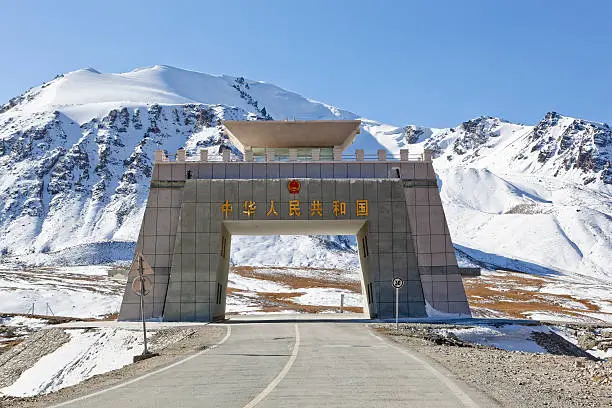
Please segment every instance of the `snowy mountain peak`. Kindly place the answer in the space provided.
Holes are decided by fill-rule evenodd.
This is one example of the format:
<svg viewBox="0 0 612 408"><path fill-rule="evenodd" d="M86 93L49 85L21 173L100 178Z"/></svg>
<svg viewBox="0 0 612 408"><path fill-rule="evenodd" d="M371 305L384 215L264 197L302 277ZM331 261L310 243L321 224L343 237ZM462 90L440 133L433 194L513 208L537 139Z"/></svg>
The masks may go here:
<svg viewBox="0 0 612 408"><path fill-rule="evenodd" d="M560 115L555 112L549 112L544 119L537 124L528 138L529 142L519 154L516 159L523 160L533 153L537 154L537 161L541 166L554 170L554 174L558 175L563 172L572 173L586 184L594 183L599 180L605 184L612 184L612 131L607 124L592 122Z"/></svg>
<svg viewBox="0 0 612 408"><path fill-rule="evenodd" d="M171 151L184 146L190 155L205 147L213 153L232 147L220 124L222 120L317 119L356 119L360 116L270 84L227 75L216 76L163 65L158 65L110 75L90 68L69 72L30 90L0 106L0 257L38 262L65 260L84 262L129 259L142 217L155 149ZM412 125L396 126L362 118L362 129L347 154L361 148L370 153L382 148L397 156L406 147L416 154L424 148L433 149L442 195L453 238L472 257L486 257L488 264L511 265L521 270L574 268L595 273L607 270L612 262L612 177L610 169L612 134L608 125L571 118L550 111L536 126L519 125L487 115L469 120L453 128L437 129ZM518 266L507 259L526 261Z"/></svg>

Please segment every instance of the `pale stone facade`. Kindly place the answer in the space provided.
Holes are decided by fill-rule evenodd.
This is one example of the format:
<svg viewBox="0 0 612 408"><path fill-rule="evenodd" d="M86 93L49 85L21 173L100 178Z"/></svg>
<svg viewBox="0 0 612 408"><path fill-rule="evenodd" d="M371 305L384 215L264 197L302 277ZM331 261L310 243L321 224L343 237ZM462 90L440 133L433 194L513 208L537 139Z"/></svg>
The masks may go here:
<svg viewBox="0 0 612 408"><path fill-rule="evenodd" d="M390 161L382 151L376 160L367 160L359 150L353 160L319 161L276 161L266 153L265 162L230 162L227 154L220 162L209 161L205 153L196 161L185 161L181 152L175 161L168 161L161 152L157 153L148 201L136 249L150 268L153 289L146 302L145 315L150 318L162 318L166 321L207 321L224 318L228 268L232 235L323 234L351 234L357 237L362 274L364 309L370 317L389 318L394 316L394 289L391 284L394 277L401 277L406 283L399 291L399 314L403 317L426 317L426 303L440 312L470 314L441 201L429 152L412 159L403 150L399 161ZM119 320L134 320L140 317L139 301L130 288L137 271L132 267L126 288ZM291 193L289 183L299 181L299 192ZM314 146L312 157L316 159L320 146ZM247 150L244 158L253 159Z"/></svg>

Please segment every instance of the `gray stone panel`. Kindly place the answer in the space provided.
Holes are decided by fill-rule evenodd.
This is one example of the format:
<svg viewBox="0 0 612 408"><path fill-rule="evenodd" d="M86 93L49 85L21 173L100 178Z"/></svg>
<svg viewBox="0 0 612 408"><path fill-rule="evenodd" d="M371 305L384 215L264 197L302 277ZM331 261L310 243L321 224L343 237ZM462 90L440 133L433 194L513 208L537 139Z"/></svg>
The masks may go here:
<svg viewBox="0 0 612 408"><path fill-rule="evenodd" d="M381 180L379 181L378 182L378 200L392 201L392 199L391 188L394 183L392 181L388 180Z"/></svg>
<svg viewBox="0 0 612 408"><path fill-rule="evenodd" d="M265 163L253 163L252 167L253 171L253 178L256 179L265 179L267 176L267 168Z"/></svg>
<svg viewBox="0 0 612 408"><path fill-rule="evenodd" d="M308 163L306 164L307 168L307 173L306 177L311 178L321 178L321 164L317 163Z"/></svg>
<svg viewBox="0 0 612 408"><path fill-rule="evenodd" d="M226 167L225 163L215 163L212 167L212 178L215 179L225 179L226 177Z"/></svg>
<svg viewBox="0 0 612 408"><path fill-rule="evenodd" d="M302 179L307 177L306 163L295 163L293 167L293 177L295 178Z"/></svg>
<svg viewBox="0 0 612 408"><path fill-rule="evenodd" d="M267 166L267 178L272 179L278 179L279 177L279 164L277 163L269 163L265 166Z"/></svg>
<svg viewBox="0 0 612 408"><path fill-rule="evenodd" d="M374 176L377 178L387 178L388 176L387 171L387 167L386 163L375 163L374 166Z"/></svg>
<svg viewBox="0 0 612 408"><path fill-rule="evenodd" d="M347 177L353 179L357 179L361 178L361 164L359 163L348 163L347 166Z"/></svg>
<svg viewBox="0 0 612 408"><path fill-rule="evenodd" d="M333 177L337 179L340 178L347 178L348 170L347 164L345 163L335 163L333 166L333 170L334 174Z"/></svg>
<svg viewBox="0 0 612 408"><path fill-rule="evenodd" d="M258 180L256 179L251 182L252 192L252 197L248 198L259 204L259 203L263 204L268 202L266 191L266 180ZM245 193L242 190L241 193Z"/></svg>
<svg viewBox="0 0 612 408"><path fill-rule="evenodd" d="M380 201L377 203L378 207L378 232L380 233L393 232L393 223L392 204L390 201L386 202Z"/></svg>
<svg viewBox="0 0 612 408"><path fill-rule="evenodd" d="M251 163L240 163L239 166L239 178L242 179L252 179L253 177L253 164Z"/></svg>
<svg viewBox="0 0 612 408"><path fill-rule="evenodd" d="M158 198L157 200L157 204L158 208L167 208L171 207L172 201L172 189L168 188L158 188L156 189Z"/></svg>
<svg viewBox="0 0 612 408"><path fill-rule="evenodd" d="M405 163L405 162L400 164L400 172L401 176L403 179L407 179L409 180L414 179L415 173L415 168L414 163Z"/></svg>
<svg viewBox="0 0 612 408"><path fill-rule="evenodd" d="M293 167L293 163L279 163L279 178L284 179L290 179L294 178Z"/></svg>
<svg viewBox="0 0 612 408"><path fill-rule="evenodd" d="M212 178L212 164L204 163L200 163L198 167L198 178L201 179L208 179Z"/></svg>
<svg viewBox="0 0 612 408"><path fill-rule="evenodd" d="M336 191L336 185L335 180L331 179L325 179L321 181L321 193L322 201L329 203L333 202L337 198Z"/></svg>
<svg viewBox="0 0 612 408"><path fill-rule="evenodd" d="M172 167L174 167L170 164L158 163L155 165L158 169L158 176L160 181L168 181L172 180Z"/></svg>
<svg viewBox="0 0 612 408"><path fill-rule="evenodd" d="M228 163L226 164L225 165L225 172L226 170L225 177L227 179L239 179L240 177L240 165L242 164L236 163Z"/></svg>
<svg viewBox="0 0 612 408"><path fill-rule="evenodd" d="M350 180L346 179L344 180L336 180L335 183L335 198L342 201L348 202L352 201L350 199Z"/></svg>
<svg viewBox="0 0 612 408"><path fill-rule="evenodd" d="M373 178L375 177L375 173L374 164L370 163L363 163L360 165L361 169L361 178L365 178L365 179L369 178Z"/></svg>
<svg viewBox="0 0 612 408"><path fill-rule="evenodd" d="M186 168L184 163L176 163L172 165L171 166L172 170L171 171L171 180L176 181L184 181L186 177Z"/></svg>
<svg viewBox="0 0 612 408"><path fill-rule="evenodd" d="M149 192L149 195L147 199L146 207L149 208L153 207L154 208L158 206L157 199L158 193L158 189L156 188L151 188Z"/></svg>
<svg viewBox="0 0 612 408"><path fill-rule="evenodd" d="M321 166L321 178L328 179L333 179L334 177L334 165L330 163L322 163Z"/></svg>
<svg viewBox="0 0 612 408"><path fill-rule="evenodd" d="M415 179L427 179L427 167L425 163L416 163L414 164L415 168Z"/></svg>

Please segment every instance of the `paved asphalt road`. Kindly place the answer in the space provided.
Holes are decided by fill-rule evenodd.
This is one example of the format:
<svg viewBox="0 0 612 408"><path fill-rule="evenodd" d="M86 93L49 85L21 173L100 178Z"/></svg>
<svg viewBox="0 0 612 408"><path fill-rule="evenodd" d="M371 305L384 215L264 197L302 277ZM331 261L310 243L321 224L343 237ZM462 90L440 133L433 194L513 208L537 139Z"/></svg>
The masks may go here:
<svg viewBox="0 0 612 408"><path fill-rule="evenodd" d="M365 325L357 323L304 323L256 323L227 325L228 335L219 346L177 365L139 380L130 380L125 385L78 400L60 405L63 407L112 408L129 407L177 407L236 407L240 408L303 407L495 407L495 403L456 380L445 370L410 350L380 337Z"/></svg>

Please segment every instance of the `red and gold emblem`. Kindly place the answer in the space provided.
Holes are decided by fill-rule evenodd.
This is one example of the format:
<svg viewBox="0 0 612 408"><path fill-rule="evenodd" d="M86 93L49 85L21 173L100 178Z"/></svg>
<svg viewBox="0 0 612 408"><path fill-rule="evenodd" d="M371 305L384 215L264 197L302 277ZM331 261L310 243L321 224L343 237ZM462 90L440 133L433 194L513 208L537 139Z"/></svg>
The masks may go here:
<svg viewBox="0 0 612 408"><path fill-rule="evenodd" d="M288 185L288 190L290 194L298 194L300 190L301 186L299 181L294 179L294 180L289 181L287 187Z"/></svg>

